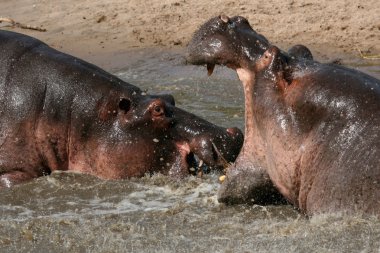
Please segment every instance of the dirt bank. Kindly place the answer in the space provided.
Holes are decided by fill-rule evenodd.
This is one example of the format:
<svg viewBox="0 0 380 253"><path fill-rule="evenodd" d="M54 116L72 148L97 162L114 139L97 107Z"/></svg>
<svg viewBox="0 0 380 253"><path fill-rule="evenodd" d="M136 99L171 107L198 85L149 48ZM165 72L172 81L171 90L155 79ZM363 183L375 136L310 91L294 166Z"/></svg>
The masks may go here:
<svg viewBox="0 0 380 253"><path fill-rule="evenodd" d="M149 1L133 0L29 0L2 0L0 4L0 16L12 18L19 22L45 27L48 32L40 32L7 27L5 23L0 24L1 29L9 29L31 35L44 41L54 47L106 67L102 59L113 54L136 48L149 48L153 47L172 48L181 48L185 47L195 29L209 18L224 13L231 16L240 15L247 17L253 27L259 32L263 34L273 43L285 49L290 45L301 43L310 47L315 53L321 57L329 56L333 53L353 55L357 55L357 48L367 53L380 54L380 2L376 0L361 1L357 0L350 1L342 0L306 0L294 1L290 0L278 1L273 0L263 1L242 1L220 0L213 1L193 0L153 0Z"/></svg>

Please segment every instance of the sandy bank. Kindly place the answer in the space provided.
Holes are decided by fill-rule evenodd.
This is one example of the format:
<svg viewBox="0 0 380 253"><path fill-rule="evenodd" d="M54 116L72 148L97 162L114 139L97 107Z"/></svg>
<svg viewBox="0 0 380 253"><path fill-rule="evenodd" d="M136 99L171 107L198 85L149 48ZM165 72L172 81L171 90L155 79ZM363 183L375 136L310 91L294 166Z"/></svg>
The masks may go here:
<svg viewBox="0 0 380 253"><path fill-rule="evenodd" d="M321 0L317 1L307 0L294 1L290 0L278 1L273 0L263 1L244 1L218 0L214 1L192 0L153 0L149 1L131 0L27 0L2 0L0 4L0 16L12 18L19 22L45 27L48 32L40 32L7 27L5 23L0 24L0 28L26 33L42 40L54 47L93 62L107 68L108 64L101 59L109 58L127 50L139 48L181 48L185 47L194 31L204 22L211 17L224 13L231 16L240 15L247 17L254 29L263 34L273 43L285 49L291 45L299 43L307 45L320 57L328 57L335 53L356 56L358 49L371 54L380 54L380 2L376 0L359 1L333 0Z"/></svg>

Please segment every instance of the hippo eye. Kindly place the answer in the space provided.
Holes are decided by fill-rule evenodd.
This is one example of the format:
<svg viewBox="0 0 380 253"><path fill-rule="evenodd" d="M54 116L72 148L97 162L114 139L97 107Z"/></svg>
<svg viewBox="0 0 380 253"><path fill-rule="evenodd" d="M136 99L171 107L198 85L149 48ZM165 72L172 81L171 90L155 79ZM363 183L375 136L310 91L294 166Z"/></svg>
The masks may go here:
<svg viewBox="0 0 380 253"><path fill-rule="evenodd" d="M161 113L161 107L159 106L155 106L154 110L159 113L160 111Z"/></svg>
<svg viewBox="0 0 380 253"><path fill-rule="evenodd" d="M125 112L123 113L127 113L130 110L131 106L131 101L129 99L123 98L122 98L119 103L119 108Z"/></svg>

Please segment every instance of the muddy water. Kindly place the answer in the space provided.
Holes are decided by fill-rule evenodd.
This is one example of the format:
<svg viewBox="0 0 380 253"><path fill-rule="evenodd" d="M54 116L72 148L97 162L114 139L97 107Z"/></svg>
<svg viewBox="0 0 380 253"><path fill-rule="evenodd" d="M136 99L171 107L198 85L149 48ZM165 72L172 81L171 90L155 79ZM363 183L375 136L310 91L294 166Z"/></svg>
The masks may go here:
<svg viewBox="0 0 380 253"><path fill-rule="evenodd" d="M11 189L2 191L0 197L0 252L376 252L380 251L380 219L368 217L349 217L338 214L323 215L307 218L301 215L289 205L275 206L225 206L218 203L215 194L219 186L217 174L206 175L202 178L191 177L179 182L160 175L138 179L118 181L104 181L90 176L70 173L54 173L54 174ZM113 71L120 77L152 93L169 92L175 96L178 106L195 113L219 125L243 127L243 102L242 91L233 71L218 68L211 78L206 77L206 69L183 65L179 53L170 53L137 51L132 53L127 63ZM346 63L380 78L380 63L351 60Z"/></svg>

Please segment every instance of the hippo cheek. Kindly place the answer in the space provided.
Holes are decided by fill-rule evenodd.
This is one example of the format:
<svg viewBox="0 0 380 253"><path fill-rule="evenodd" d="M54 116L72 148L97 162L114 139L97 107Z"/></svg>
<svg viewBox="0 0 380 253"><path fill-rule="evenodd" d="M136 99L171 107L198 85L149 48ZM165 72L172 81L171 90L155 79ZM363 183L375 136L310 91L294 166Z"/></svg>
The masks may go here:
<svg viewBox="0 0 380 253"><path fill-rule="evenodd" d="M144 174L148 172L151 174L156 173L161 173L179 179L183 178L189 174L189 168L195 164L195 159L193 154L190 150L188 143L184 141L174 141L163 136L159 137L153 138L153 142L148 141L136 149L137 146L134 147L133 151L140 150L137 154L133 153L129 156L128 161L134 160L135 167L142 168L140 173Z"/></svg>
<svg viewBox="0 0 380 253"><path fill-rule="evenodd" d="M142 173L143 174L148 172L151 174L157 172L177 178L181 178L189 174L189 166L193 164L194 160L193 156L187 144L186 137L176 131L175 125L176 121L173 117L174 103L174 98L169 95L155 95L146 97L132 110L127 106L121 106L121 108L127 108L124 112L119 114L121 124L127 135L125 143L130 143L125 146L126 153L124 158L126 166L126 171L132 170L133 166L139 168L134 174ZM130 155L131 151L137 153Z"/></svg>
<svg viewBox="0 0 380 253"><path fill-rule="evenodd" d="M155 144L154 146L150 145L147 143L139 145L134 144L132 148L125 149L123 157L118 156L113 159L114 160L124 161L113 167L118 167L121 174L124 174L118 177L120 178L135 177L140 177L147 173L151 174L158 173L171 176L172 178L181 179L188 175L190 171L190 167L196 166L196 161L194 155L190 150L189 144L185 141L178 141L174 142L170 141L165 143L160 140L155 138L154 140ZM108 165L113 163L109 161ZM139 149L139 153L135 151ZM131 152L132 149L135 152Z"/></svg>
<svg viewBox="0 0 380 253"><path fill-rule="evenodd" d="M101 145L96 151L96 157L94 157L95 163L93 167L99 169L95 172L99 177L107 179L118 179L143 176L147 173L151 173L154 168L155 157L153 156L154 152L153 146L142 142L136 143L128 142L132 144L124 144L110 143L106 145Z"/></svg>
<svg viewBox="0 0 380 253"><path fill-rule="evenodd" d="M184 141L178 141L175 143L176 149L172 154L172 160L169 172L168 173L171 177L176 178L182 178L188 175L189 173L189 169L195 162L194 157L190 150L190 147L188 143Z"/></svg>

